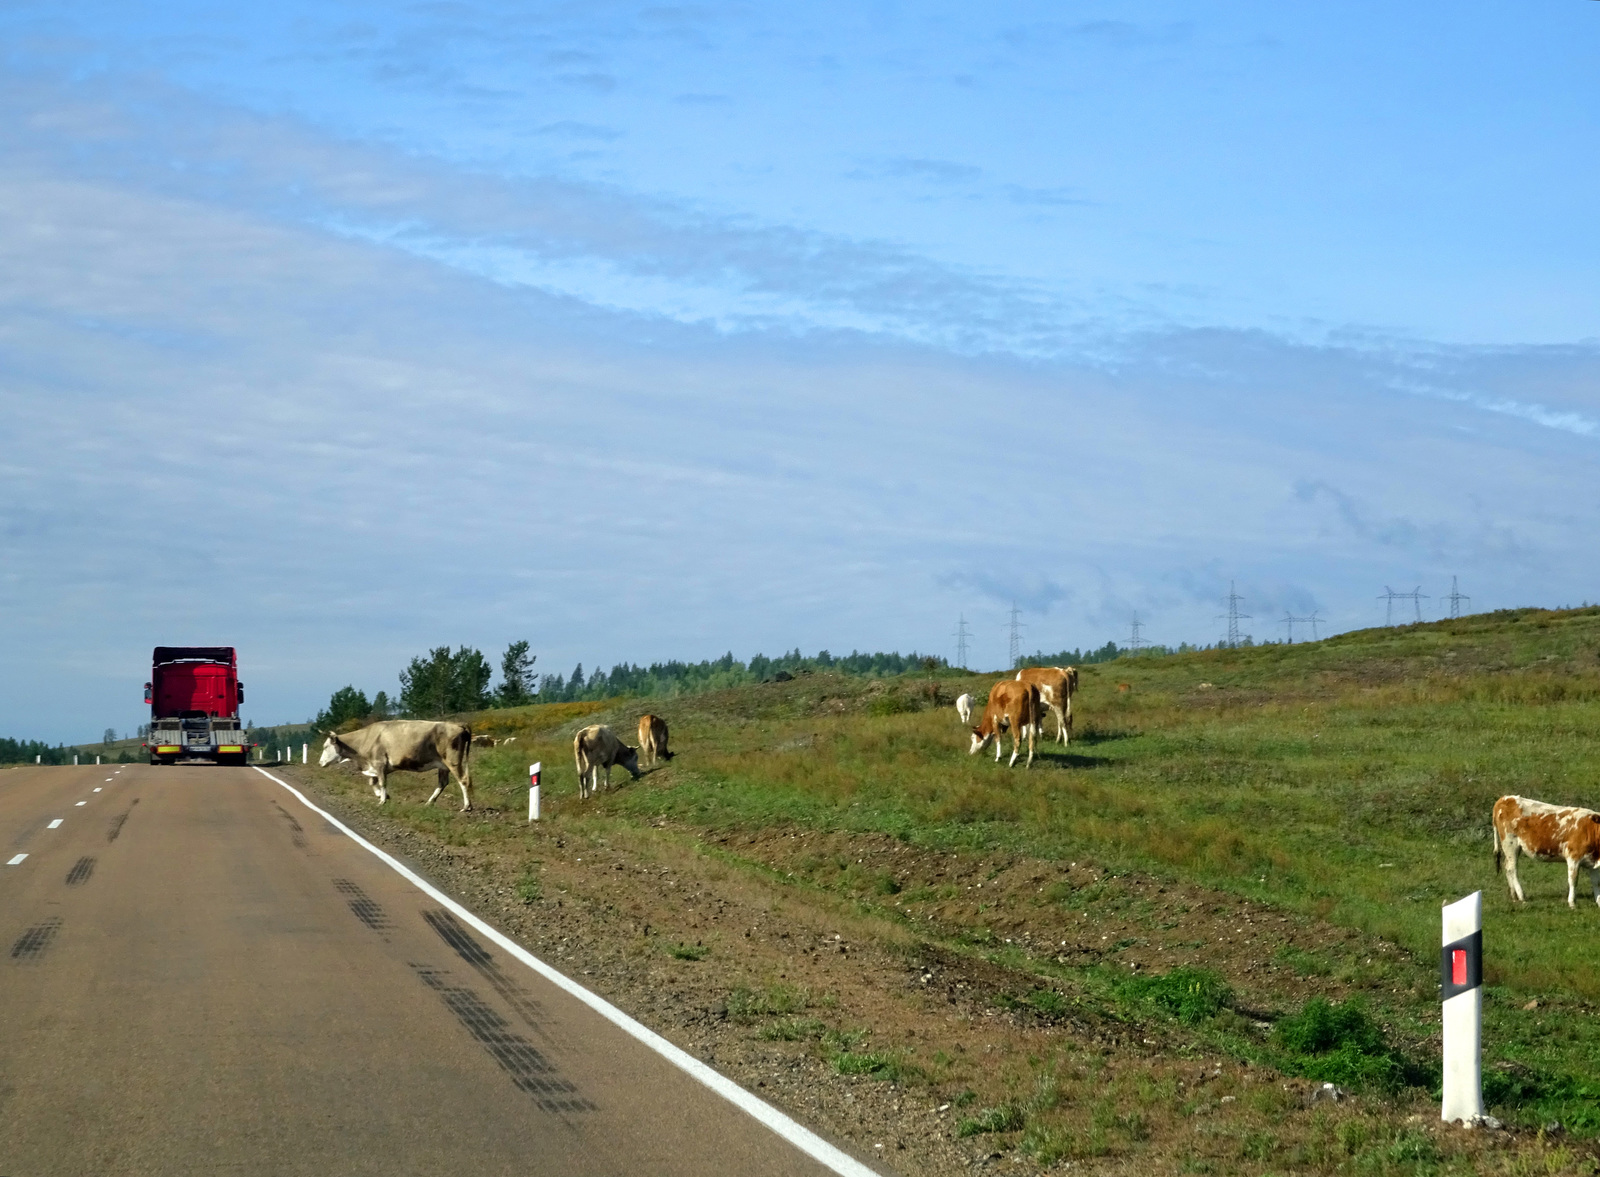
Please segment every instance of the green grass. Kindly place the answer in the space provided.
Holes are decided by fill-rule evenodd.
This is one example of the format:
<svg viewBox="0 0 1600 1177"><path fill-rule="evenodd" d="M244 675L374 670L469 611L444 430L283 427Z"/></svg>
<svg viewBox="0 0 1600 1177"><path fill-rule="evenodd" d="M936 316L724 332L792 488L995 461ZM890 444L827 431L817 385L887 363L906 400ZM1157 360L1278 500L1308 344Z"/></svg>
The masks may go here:
<svg viewBox="0 0 1600 1177"><path fill-rule="evenodd" d="M573 827L668 822L715 836L776 827L886 834L925 848L1094 862L1203 884L1402 944L1412 961L1367 960L1284 950L1280 961L1302 977L1331 977L1369 992L1370 1014L1402 1040L1426 1042L1435 1005L1440 905L1480 888L1485 898L1486 1044L1490 1094L1526 1120L1542 1116L1600 1134L1600 1023L1589 1006L1600 999L1600 910L1567 910L1561 868L1529 863L1522 874L1531 902L1514 909L1491 861L1488 816L1495 797L1508 793L1600 806L1600 611L1514 611L1434 624L1355 632L1320 642L1123 661L1084 668L1071 749L1044 742L1030 772L969 755L952 707L928 708L918 675L882 684L827 676L648 703L672 722L676 762L598 797L580 812L569 741L579 725L605 721L624 731L643 707L626 702L490 713L485 722L522 733L519 744L474 755L474 774L484 803L515 815L526 807L526 764L542 758L548 811ZM870 911L937 896L902 892L900 881L866 865L817 863L793 881L851 896ZM453 842L516 836L497 824L471 825L413 807L416 820ZM1184 998L1155 988L1123 997L1186 1022ZM996 676L941 675L944 693L983 692ZM997 953L996 937L979 923L963 932L962 948ZM1219 995L1195 994L1220 1026L1232 1015ZM1093 904L1096 896L1062 889L1051 894L1065 905Z"/></svg>

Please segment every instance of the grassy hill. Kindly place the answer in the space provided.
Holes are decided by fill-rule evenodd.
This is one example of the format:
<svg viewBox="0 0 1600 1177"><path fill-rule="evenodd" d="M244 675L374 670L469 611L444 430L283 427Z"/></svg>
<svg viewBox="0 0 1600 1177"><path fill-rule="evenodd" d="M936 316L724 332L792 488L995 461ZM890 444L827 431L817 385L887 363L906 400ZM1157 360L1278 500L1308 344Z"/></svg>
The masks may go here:
<svg viewBox="0 0 1600 1177"><path fill-rule="evenodd" d="M1600 1134L1600 1033L1593 1018L1600 989L1600 913L1591 900L1566 908L1562 867L1529 864L1522 875L1531 902L1514 909L1492 863L1488 820L1493 799L1508 792L1600 808L1594 738L1600 719L1600 609L1510 611L1453 621L1345 634L1325 641L1117 661L1083 669L1071 748L1044 743L1031 771L967 755L967 739L949 703L963 689L981 693L996 676L939 675L935 705L926 676L864 681L824 675L670 700L537 706L470 717L476 731L518 736L516 744L474 754L474 778L485 813L473 819L400 801L396 816L447 845L492 851L509 863L554 839L679 838L728 867L774 879L802 902L845 902L902 952L942 950L1010 970L991 1001L1047 1015L1053 1002L1079 1003L1125 1024L1158 1027L1175 1056L1205 1050L1295 1075L1339 1075L1396 1101L1424 1099L1436 1066L1439 905L1484 890L1488 1094L1504 1119L1533 1126L1555 1118L1579 1134ZM677 761L579 807L570 737L584 723L607 722L627 738L645 709L668 718ZM1311 1049L1293 1031L1317 994L1356 1002L1374 1035L1367 1047ZM989 1127L1046 1157L1052 1114L1028 1112L1018 1097ZM523 822L528 762L543 760L547 821L532 833ZM925 1082L953 1082L954 1071L922 1062ZM1186 1012L1177 991L1214 994Z"/></svg>

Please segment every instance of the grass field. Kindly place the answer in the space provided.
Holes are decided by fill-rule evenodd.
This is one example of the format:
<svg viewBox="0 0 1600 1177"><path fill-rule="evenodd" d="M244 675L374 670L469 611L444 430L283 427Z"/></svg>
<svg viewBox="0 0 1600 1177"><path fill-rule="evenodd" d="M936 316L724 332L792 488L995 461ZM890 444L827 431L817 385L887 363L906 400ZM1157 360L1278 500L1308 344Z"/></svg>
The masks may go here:
<svg viewBox="0 0 1600 1177"><path fill-rule="evenodd" d="M1600 725L1600 610L1506 612L1449 622L1351 633L1321 642L1137 659L1084 668L1070 750L1045 742L1031 771L972 756L949 701L965 689L981 693L996 676L940 675L935 706L926 677L865 681L823 676L680 699L539 706L472 716L474 731L518 735L517 744L475 754L474 775L487 820L400 803L402 819L452 844L515 847L530 836L515 816L525 807L527 763L543 760L547 828L600 837L667 824L733 866L849 903L883 923L888 938L982 956L1036 981L995 998L1044 1010L1054 1002L1088 1002L1118 1018L1168 1026L1185 1045L1316 1077L1332 1072L1414 1103L1435 1080L1439 906L1480 888L1485 893L1486 1047L1489 1096L1501 1118L1531 1127L1556 1119L1577 1136L1600 1135L1599 909L1589 900L1567 909L1563 868L1529 863L1522 874L1531 902L1515 909L1492 865L1488 820L1493 799L1508 792L1600 808L1594 733ZM730 836L776 831L874 839L922 856L1054 864L1061 872L990 908L932 874L822 853L784 858L729 849ZM645 709L668 717L678 760L579 808L570 736L586 722L609 722L631 742L633 721ZM1029 1093L973 1111L972 1132L989 1132L1052 1158L1051 1132L1133 1142L1139 1135L1082 1099L1077 1121L1065 1116L1071 1068ZM1248 947L1160 939L1182 921L1159 898L1168 883L1235 896L1262 914L1328 933L1311 948L1254 935ZM1116 945L1091 962L1072 960L1003 932L1010 911L1019 930L1038 920L1123 920L1126 957L1175 963L1120 969ZM1307 1001L1321 987L1366 1009L1367 1069L1337 1070L1336 1054L1307 1045ZM1449 1159L1405 1144L1398 1128L1355 1150L1328 1136L1322 1163L1300 1142L1305 1168L1372 1153L1371 1172L1425 1172ZM1263 1144L1257 1162L1295 1168L1288 1153ZM1091 886L1068 869L1092 861L1098 872ZM1118 888L1120 875L1155 881L1143 890Z"/></svg>

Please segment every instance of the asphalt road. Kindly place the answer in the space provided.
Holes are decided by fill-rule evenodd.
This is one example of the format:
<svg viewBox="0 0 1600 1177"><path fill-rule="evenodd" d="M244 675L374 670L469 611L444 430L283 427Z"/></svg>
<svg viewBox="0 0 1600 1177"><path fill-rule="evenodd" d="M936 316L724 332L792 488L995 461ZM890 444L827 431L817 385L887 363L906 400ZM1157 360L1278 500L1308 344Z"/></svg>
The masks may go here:
<svg viewBox="0 0 1600 1177"><path fill-rule="evenodd" d="M822 1175L831 1171L513 958L260 773L248 768L108 766L0 770L0 1002L0 1176L203 1173L492 1175Z"/></svg>

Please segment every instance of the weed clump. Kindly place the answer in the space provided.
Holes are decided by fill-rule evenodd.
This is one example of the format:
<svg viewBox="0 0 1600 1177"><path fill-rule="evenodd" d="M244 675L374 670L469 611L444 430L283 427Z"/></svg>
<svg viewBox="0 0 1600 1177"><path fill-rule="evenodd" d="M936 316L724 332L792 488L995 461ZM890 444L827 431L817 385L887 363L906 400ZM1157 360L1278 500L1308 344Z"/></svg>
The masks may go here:
<svg viewBox="0 0 1600 1177"><path fill-rule="evenodd" d="M1405 1060L1386 1042L1382 1028L1368 1015L1364 1003L1355 997L1339 1005L1317 996L1307 1001L1300 1012L1279 1022L1273 1034L1277 1044L1289 1052L1296 1070L1309 1077L1343 1085L1394 1090L1404 1085L1411 1076Z"/></svg>
<svg viewBox="0 0 1600 1177"><path fill-rule="evenodd" d="M1145 977L1129 977L1116 984L1115 990L1120 997L1152 1005L1186 1025L1197 1025L1211 1018L1232 1002L1232 991L1220 976L1209 970L1186 967L1173 968L1167 974Z"/></svg>

